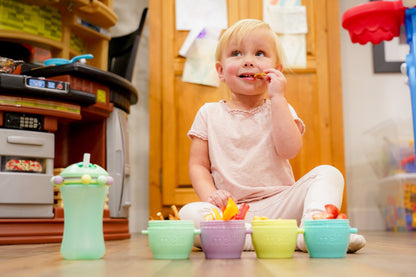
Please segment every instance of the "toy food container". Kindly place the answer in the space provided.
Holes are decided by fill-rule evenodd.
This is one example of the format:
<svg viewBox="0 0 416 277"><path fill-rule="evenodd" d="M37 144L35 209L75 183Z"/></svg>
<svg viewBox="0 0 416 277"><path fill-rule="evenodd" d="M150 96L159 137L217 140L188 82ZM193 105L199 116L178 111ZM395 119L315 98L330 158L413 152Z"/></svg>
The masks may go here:
<svg viewBox="0 0 416 277"><path fill-rule="evenodd" d="M303 233L303 229L298 228L296 220L292 219L274 219L276 220L267 219L265 220L252 220L252 238L253 244L257 257L263 259L292 258L296 247L297 238L298 234Z"/></svg>
<svg viewBox="0 0 416 277"><path fill-rule="evenodd" d="M244 220L230 220L226 221L222 220L209 220L200 222L201 236L201 243L206 259L237 259L241 258L241 254L245 243L246 235L251 233L251 230L246 228Z"/></svg>
<svg viewBox="0 0 416 277"><path fill-rule="evenodd" d="M350 227L348 219L320 219L316 220L304 220L304 236L307 249L311 258L344 258L348 249L350 233L357 233L357 229Z"/></svg>
<svg viewBox="0 0 416 277"><path fill-rule="evenodd" d="M148 230L142 230L142 234L148 235L149 242L152 254L154 259L188 259L194 243L194 235L200 234L200 231L194 228L194 223L190 220L150 220L148 223Z"/></svg>
<svg viewBox="0 0 416 277"><path fill-rule="evenodd" d="M65 259L100 259L105 253L105 248L103 232L103 213L105 200L108 190L108 186L113 183L113 179L104 169L99 166L89 162L90 158L90 154L84 154L84 158L83 162L76 163L69 166L59 175L52 177L51 181L54 185L59 186L64 205L64 229L60 252Z"/></svg>

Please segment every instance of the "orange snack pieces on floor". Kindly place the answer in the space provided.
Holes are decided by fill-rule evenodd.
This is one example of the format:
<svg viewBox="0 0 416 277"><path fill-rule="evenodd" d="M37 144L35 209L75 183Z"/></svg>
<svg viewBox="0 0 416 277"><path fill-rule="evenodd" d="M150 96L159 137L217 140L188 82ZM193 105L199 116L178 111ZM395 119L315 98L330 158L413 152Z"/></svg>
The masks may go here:
<svg viewBox="0 0 416 277"><path fill-rule="evenodd" d="M169 220L180 220L179 214L176 205L172 205L171 207L172 213L169 214L168 217ZM163 212L159 212L155 215L157 215L157 220L163 220L165 219L163 214L161 213ZM156 220L151 216L149 216L149 220Z"/></svg>
<svg viewBox="0 0 416 277"><path fill-rule="evenodd" d="M172 204L171 209L173 213L173 216L171 213L169 216L170 219L175 220L180 220L180 218L177 207L175 206L177 205L173 205Z"/></svg>
<svg viewBox="0 0 416 277"><path fill-rule="evenodd" d="M158 212L157 215L159 218L159 220L164 220L163 214L160 212Z"/></svg>

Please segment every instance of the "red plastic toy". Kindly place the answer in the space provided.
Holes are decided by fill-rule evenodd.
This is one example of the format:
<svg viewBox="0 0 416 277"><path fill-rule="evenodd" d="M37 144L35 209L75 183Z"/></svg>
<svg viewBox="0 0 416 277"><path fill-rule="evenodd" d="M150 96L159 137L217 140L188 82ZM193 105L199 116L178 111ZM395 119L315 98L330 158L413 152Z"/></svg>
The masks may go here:
<svg viewBox="0 0 416 277"><path fill-rule="evenodd" d="M404 7L401 0L399 1L373 1L356 6L348 10L342 16L342 27L349 31L350 36L353 43L365 44L369 42L377 44L384 40L389 41L395 37L400 35L400 26L404 24L404 19L406 7Z"/></svg>

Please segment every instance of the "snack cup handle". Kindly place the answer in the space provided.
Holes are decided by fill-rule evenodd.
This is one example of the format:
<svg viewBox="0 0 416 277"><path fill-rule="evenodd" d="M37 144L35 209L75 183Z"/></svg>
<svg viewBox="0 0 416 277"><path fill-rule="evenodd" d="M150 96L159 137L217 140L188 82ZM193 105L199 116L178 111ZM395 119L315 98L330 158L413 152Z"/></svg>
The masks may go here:
<svg viewBox="0 0 416 277"><path fill-rule="evenodd" d="M304 229L302 228L298 228L298 234L304 234Z"/></svg>
<svg viewBox="0 0 416 277"><path fill-rule="evenodd" d="M141 233L145 235L148 235L148 230L142 230Z"/></svg>
<svg viewBox="0 0 416 277"><path fill-rule="evenodd" d="M199 229L195 229L194 231L194 235L200 235L201 234L201 230Z"/></svg>
<svg viewBox="0 0 416 277"><path fill-rule="evenodd" d="M357 233L358 231L358 229L356 228L350 228L350 233Z"/></svg>

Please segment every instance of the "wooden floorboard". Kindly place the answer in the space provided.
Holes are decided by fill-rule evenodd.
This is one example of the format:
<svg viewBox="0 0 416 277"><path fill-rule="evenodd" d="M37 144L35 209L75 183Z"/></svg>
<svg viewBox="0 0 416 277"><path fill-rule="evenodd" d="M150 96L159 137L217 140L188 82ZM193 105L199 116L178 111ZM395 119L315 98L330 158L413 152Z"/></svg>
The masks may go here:
<svg viewBox="0 0 416 277"><path fill-rule="evenodd" d="M370 232L364 232L367 242L367 246L355 254L347 254L346 258L336 259L311 259L307 253L295 252L293 259L257 259L254 252L243 252L241 259L231 260L206 260L203 251L192 251L189 260L154 260L149 247L147 237L143 235L133 235L130 239L106 241L106 253L103 259L74 261L64 260L59 252L60 248L60 243L17 245L0 245L0 276L62 276L66 277L79 276L194 276L202 277L207 276L221 277L268 276L409 276L416 276L416 233Z"/></svg>

